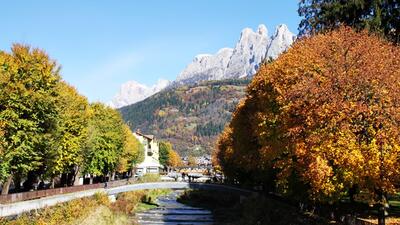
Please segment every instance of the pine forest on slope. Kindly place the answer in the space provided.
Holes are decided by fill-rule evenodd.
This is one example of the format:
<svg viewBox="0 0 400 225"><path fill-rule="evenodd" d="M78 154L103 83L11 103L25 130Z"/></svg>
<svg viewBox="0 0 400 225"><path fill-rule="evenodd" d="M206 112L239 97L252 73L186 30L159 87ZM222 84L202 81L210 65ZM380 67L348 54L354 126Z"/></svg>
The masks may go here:
<svg viewBox="0 0 400 225"><path fill-rule="evenodd" d="M231 114L235 108L240 99L244 97L246 87L250 80L248 79L237 79L235 80L209 81L194 85L187 85L169 89L160 92L142 101L132 105L121 108L120 110L124 119L132 129L139 129L143 132L153 134L160 139L170 141L174 147L182 156L210 154L215 145L215 141L227 122L231 120Z"/></svg>
<svg viewBox="0 0 400 225"><path fill-rule="evenodd" d="M215 145L216 139L231 118L231 114L239 101L245 94L246 86L259 67L262 62L277 58L282 52L286 51L296 38L288 29L286 25L279 25L273 35L269 37L267 29L264 25L260 25L256 31L249 28L243 29L235 48L222 48L216 55L202 54L198 55L179 75L176 80L170 83L165 82L167 88L147 98L143 96L144 100L131 105L125 106L119 109L122 113L124 119L130 126L132 130L139 129L143 132L152 134L161 139L170 141L181 156L210 154ZM120 97L125 96L127 92L137 93L135 84L120 92Z"/></svg>

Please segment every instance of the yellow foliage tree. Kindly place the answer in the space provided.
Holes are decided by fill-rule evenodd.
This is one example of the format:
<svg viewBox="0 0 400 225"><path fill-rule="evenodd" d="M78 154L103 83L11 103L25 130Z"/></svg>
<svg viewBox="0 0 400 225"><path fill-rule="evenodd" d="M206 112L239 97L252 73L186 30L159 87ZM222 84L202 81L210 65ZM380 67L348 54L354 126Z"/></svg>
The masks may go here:
<svg viewBox="0 0 400 225"><path fill-rule="evenodd" d="M191 156L189 156L188 159L188 166L192 167L196 167L197 165L197 161L195 157Z"/></svg>
<svg viewBox="0 0 400 225"><path fill-rule="evenodd" d="M400 170L398 166L400 157L400 95L398 87L400 83L400 48L364 32L356 32L345 26L335 31L298 40L294 46L272 63L262 66L248 87L246 99L238 106L229 125L219 139L218 150L214 155L226 174L239 181L247 171L257 175L252 183L266 183L266 177L258 176L255 171L270 173L275 184L282 193L300 195L305 194L313 200L324 201L336 201L356 186L370 194L370 199L382 201L383 193L393 192L396 184L400 181Z"/></svg>
<svg viewBox="0 0 400 225"><path fill-rule="evenodd" d="M123 127L124 136L124 140L123 151L121 156L119 159L117 167L117 171L120 173L128 172L132 170L135 166L136 165L144 160L144 150L143 146L133 135L128 125L124 124Z"/></svg>
<svg viewBox="0 0 400 225"><path fill-rule="evenodd" d="M181 158L178 153L171 148L168 151L168 157L169 155L168 162L168 166L173 167L178 167L182 165L182 161Z"/></svg>

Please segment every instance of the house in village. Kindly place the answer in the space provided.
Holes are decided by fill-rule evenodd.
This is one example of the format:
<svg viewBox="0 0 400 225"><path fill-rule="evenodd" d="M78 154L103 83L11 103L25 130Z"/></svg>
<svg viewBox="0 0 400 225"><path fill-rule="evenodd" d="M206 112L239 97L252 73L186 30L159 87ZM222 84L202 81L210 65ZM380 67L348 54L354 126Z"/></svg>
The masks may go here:
<svg viewBox="0 0 400 225"><path fill-rule="evenodd" d="M159 172L162 167L160 163L159 162L159 145L157 141L155 139L153 135L145 135L140 132L141 131L137 131L133 133L136 138L141 142L144 147L145 154L144 161L137 166L136 173L139 175L143 175L147 173L159 173Z"/></svg>

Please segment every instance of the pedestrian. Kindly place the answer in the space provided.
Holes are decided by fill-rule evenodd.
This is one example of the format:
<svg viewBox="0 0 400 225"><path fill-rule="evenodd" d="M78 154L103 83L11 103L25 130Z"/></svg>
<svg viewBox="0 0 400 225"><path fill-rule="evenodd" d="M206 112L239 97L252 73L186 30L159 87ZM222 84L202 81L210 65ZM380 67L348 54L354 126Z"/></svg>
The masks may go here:
<svg viewBox="0 0 400 225"><path fill-rule="evenodd" d="M185 181L185 176L186 176L185 172L182 172L182 180Z"/></svg>

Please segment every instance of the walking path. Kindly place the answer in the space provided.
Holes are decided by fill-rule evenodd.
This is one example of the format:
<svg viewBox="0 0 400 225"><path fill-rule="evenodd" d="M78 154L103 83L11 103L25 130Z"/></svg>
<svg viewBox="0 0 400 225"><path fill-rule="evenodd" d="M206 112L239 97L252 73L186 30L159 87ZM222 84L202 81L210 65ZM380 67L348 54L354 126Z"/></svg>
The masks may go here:
<svg viewBox="0 0 400 225"><path fill-rule="evenodd" d="M48 197L37 199L6 204L0 204L0 217L16 215L29 211L55 205L61 203L80 198L85 197L91 196L98 192L104 192L110 196L115 195L119 193L138 190L153 189L175 189L173 190L181 189L203 189L212 191L213 190L220 190L234 192L239 193L242 195L251 195L253 192L247 190L234 187L230 186L213 184L199 183L175 182L156 182L152 183L144 183L132 184L118 187L108 188L102 188L83 191L65 194L56 195Z"/></svg>

